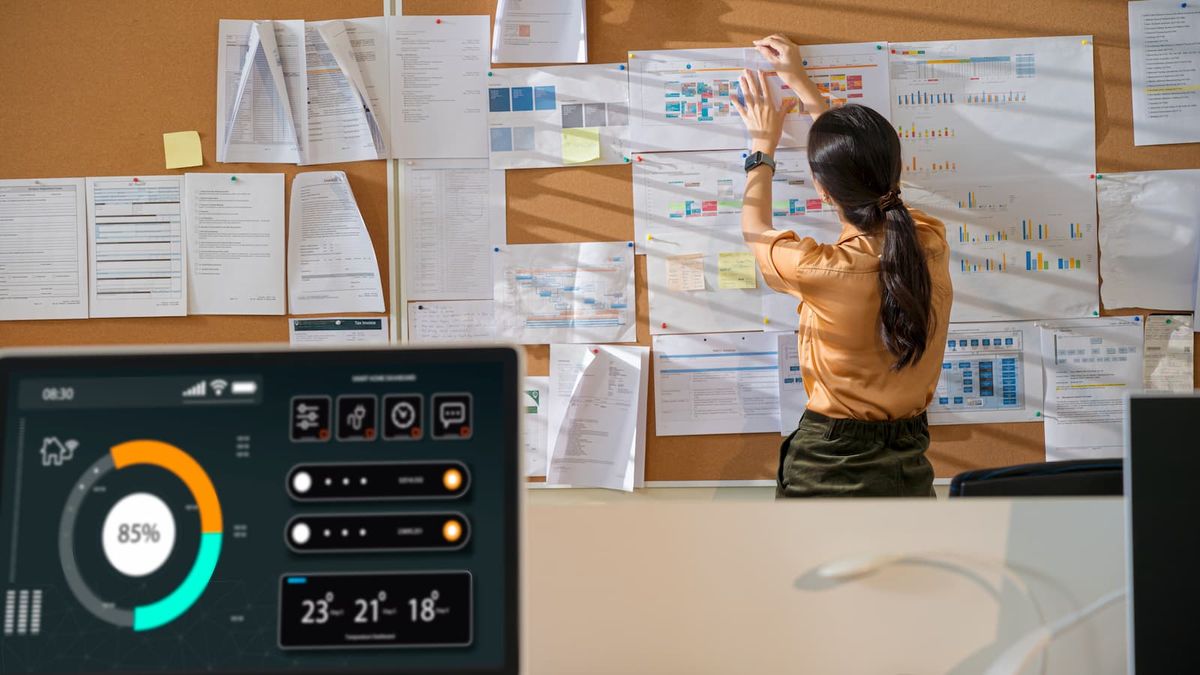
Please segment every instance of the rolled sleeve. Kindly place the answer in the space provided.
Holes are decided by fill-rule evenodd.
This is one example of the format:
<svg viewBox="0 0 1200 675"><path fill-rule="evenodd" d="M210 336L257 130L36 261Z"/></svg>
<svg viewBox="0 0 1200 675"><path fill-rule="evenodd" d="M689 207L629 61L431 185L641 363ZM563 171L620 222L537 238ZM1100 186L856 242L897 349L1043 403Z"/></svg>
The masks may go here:
<svg viewBox="0 0 1200 675"><path fill-rule="evenodd" d="M800 240L794 232L773 230L763 234L761 241L755 243L752 247L767 285L776 291L800 296L797 271L806 251L805 242L813 243L811 239Z"/></svg>

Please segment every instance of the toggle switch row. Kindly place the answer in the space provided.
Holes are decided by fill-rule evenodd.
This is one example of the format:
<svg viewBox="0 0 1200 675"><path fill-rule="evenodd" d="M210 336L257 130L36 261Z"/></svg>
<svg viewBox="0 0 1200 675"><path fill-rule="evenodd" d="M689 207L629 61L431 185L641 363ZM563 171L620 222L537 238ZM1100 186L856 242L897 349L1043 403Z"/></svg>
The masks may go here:
<svg viewBox="0 0 1200 675"><path fill-rule="evenodd" d="M290 549L299 553L414 551L450 551L464 548L470 537L470 523L463 514L455 512L441 513L369 514L341 514L296 516L287 523L285 538Z"/></svg>
<svg viewBox="0 0 1200 675"><path fill-rule="evenodd" d="M470 483L470 473L463 463L455 461L435 461L431 462L379 462L300 464L290 470L286 481L288 494L293 500L305 502L315 501L392 500L417 499L457 499L466 494Z"/></svg>

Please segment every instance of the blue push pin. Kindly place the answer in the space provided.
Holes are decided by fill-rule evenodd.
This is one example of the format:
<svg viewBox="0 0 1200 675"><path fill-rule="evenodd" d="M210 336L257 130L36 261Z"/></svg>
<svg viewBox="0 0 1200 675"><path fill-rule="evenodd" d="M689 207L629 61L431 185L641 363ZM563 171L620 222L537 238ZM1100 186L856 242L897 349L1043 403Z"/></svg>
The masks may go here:
<svg viewBox="0 0 1200 675"><path fill-rule="evenodd" d="M692 69L692 63L691 65L690 63L686 65L686 69Z"/></svg>
<svg viewBox="0 0 1200 675"><path fill-rule="evenodd" d="M634 248L634 243L631 241L627 243L627 246L632 248L633 246Z"/></svg>
<svg viewBox="0 0 1200 675"><path fill-rule="evenodd" d="M748 157L748 153L743 152L742 154L742 158L746 158Z"/></svg>
<svg viewBox="0 0 1200 675"><path fill-rule="evenodd" d="M624 71L626 68L625 64L621 64L618 66L619 70Z"/></svg>
<svg viewBox="0 0 1200 675"><path fill-rule="evenodd" d="M1181 4L1181 8L1187 8L1188 4L1187 2L1182 2Z"/></svg>
<svg viewBox="0 0 1200 675"><path fill-rule="evenodd" d="M499 247L495 247L494 250L494 252L498 253L500 252L500 248Z"/></svg>

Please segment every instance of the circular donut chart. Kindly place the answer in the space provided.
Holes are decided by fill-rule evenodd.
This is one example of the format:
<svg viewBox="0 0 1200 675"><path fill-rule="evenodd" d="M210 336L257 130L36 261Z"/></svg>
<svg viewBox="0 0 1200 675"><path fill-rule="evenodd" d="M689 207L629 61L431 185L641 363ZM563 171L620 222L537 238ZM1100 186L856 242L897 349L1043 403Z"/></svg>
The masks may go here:
<svg viewBox="0 0 1200 675"><path fill-rule="evenodd" d="M134 440L117 445L84 471L73 487L64 507L59 528L59 555L66 581L72 592L82 605L97 618L114 625L140 631L153 630L169 623L185 613L202 595L214 572L222 546L222 513L215 489L208 475L190 454L170 444L155 440ZM181 584L165 596L153 602L128 608L117 606L98 597L84 580L75 559L74 532L78 514L93 486L108 474L132 466L151 466L167 471L184 483L195 501L200 519L201 538L196 558Z"/></svg>

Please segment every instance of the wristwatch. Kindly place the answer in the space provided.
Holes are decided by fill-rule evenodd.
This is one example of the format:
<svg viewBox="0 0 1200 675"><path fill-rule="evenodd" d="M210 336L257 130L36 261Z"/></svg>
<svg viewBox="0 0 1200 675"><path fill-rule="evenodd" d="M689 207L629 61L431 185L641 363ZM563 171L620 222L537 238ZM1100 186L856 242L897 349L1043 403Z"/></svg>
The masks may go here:
<svg viewBox="0 0 1200 675"><path fill-rule="evenodd" d="M744 167L747 174L752 170L761 165L767 165L771 170L772 174L775 174L776 164L772 157L768 154L761 151L755 151L747 156Z"/></svg>

